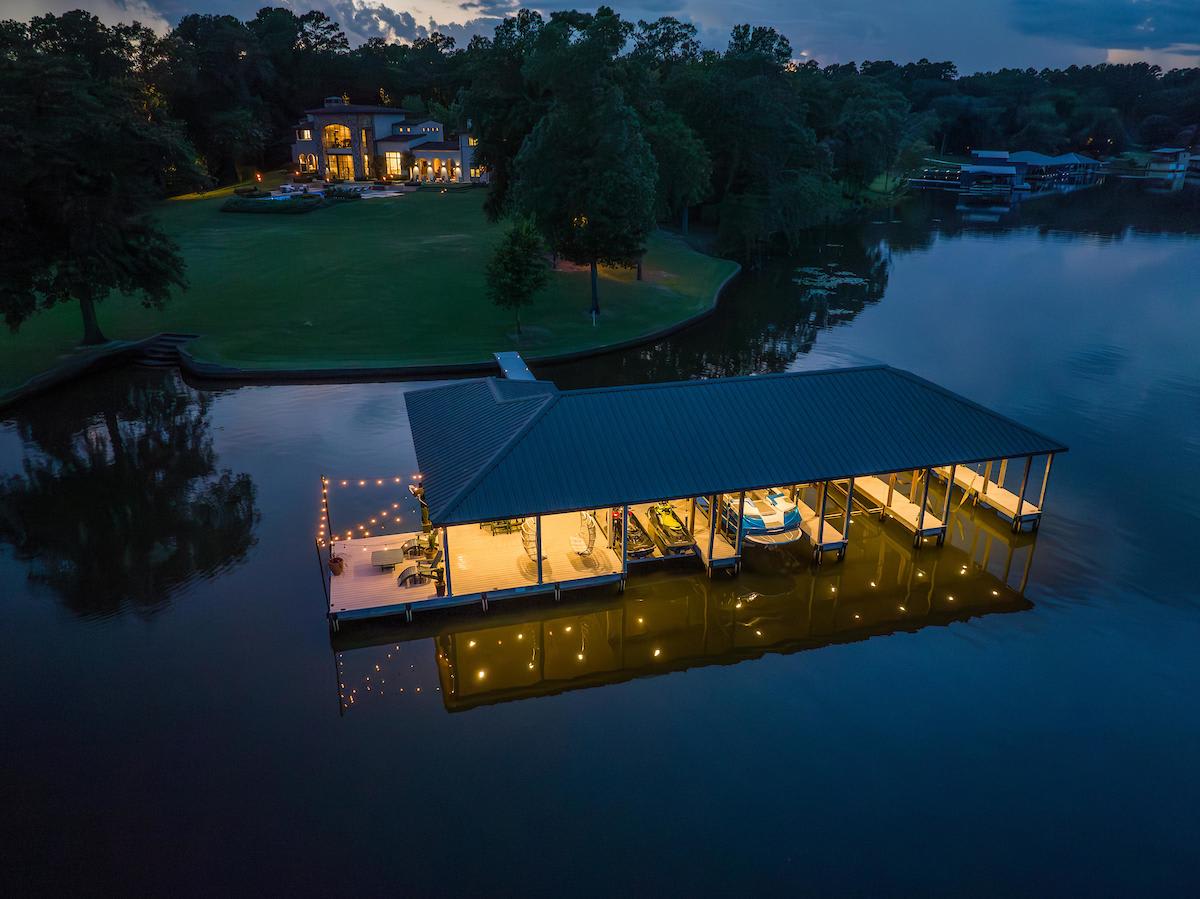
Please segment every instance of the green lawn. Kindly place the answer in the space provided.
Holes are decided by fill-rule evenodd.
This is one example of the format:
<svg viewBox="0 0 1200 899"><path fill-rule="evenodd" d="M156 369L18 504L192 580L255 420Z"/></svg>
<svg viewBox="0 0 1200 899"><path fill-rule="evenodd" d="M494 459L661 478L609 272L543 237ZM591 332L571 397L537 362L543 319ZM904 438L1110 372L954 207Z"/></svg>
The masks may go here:
<svg viewBox="0 0 1200 899"><path fill-rule="evenodd" d="M348 202L299 216L220 214L221 195L179 199L163 204L162 223L183 249L190 286L160 311L144 309L134 298L112 297L99 306L100 324L111 339L134 340L162 331L194 332L203 336L189 346L197 359L249 369L272 369L453 363L489 360L493 351L517 349L530 358L592 348L637 338L708 309L721 282L736 269L735 263L698 254L677 238L657 233L649 242L642 283L629 271L601 271L601 317L595 327L590 319L587 271L553 271L548 286L522 315L524 333L518 342L511 314L492 305L485 295L484 268L501 227L489 224L482 213L483 190L427 191L397 197ZM0 332L0 393L70 356L82 332L78 308L72 303L27 320L18 333Z"/></svg>

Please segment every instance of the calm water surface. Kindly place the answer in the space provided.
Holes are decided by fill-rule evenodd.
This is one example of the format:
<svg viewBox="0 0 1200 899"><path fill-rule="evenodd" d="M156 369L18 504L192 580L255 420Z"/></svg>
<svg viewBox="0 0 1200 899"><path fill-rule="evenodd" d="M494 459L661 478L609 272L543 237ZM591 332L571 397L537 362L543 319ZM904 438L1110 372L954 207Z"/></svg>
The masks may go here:
<svg viewBox="0 0 1200 899"><path fill-rule="evenodd" d="M655 346L540 373L565 387L801 369L879 361L910 369L1052 435L1072 448L1056 465L1039 538L1013 539L987 515L957 510L948 547L913 555L904 533L863 521L846 562L812 573L802 551L752 554L741 577L710 580L684 571L635 576L624 596L602 589L562 603L521 601L401 624L346 628L331 642L313 547L319 475L406 475L415 469L402 383L197 389L161 372L121 371L44 396L0 421L0 602L4 623L3 810L6 881L45 888L135 892L639 894L725 893L764 889L827 893L1180 892L1194 883L1200 823L1199 599L1193 555L1200 526L1200 210L1193 195L1157 197L1107 190L1001 212L958 211L943 198L922 198L866 227L815 234L801 255L741 280L712 319ZM397 501L409 522L416 512L405 498L372 486L346 498L333 514L362 519Z"/></svg>

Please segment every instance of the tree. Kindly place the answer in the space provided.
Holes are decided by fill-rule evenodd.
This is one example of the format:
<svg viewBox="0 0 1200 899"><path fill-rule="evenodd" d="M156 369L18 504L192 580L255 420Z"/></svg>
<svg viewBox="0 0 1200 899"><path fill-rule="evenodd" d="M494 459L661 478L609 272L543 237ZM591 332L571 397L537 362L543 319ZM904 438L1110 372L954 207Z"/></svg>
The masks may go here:
<svg viewBox="0 0 1200 899"><path fill-rule="evenodd" d="M654 212L657 178L656 164L634 114L615 85L599 85L589 94L557 101L525 141L515 163L517 175L514 198L518 209L531 217L556 254L576 263L589 265L591 274L591 313L599 314L597 264L632 267L644 252L646 240L655 223Z"/></svg>
<svg viewBox="0 0 1200 899"><path fill-rule="evenodd" d="M655 159L658 176L656 199L656 213L661 217L681 214L681 231L688 234L688 217L689 207L701 201L710 189L711 160L705 146L680 115L657 104L642 120L644 133Z"/></svg>
<svg viewBox="0 0 1200 899"><path fill-rule="evenodd" d="M515 311L517 335L521 334L520 309L531 303L535 294L545 286L548 276L543 243L534 225L527 219L521 218L511 224L498 244L488 265L486 274L488 295L496 305Z"/></svg>
<svg viewBox="0 0 1200 899"><path fill-rule="evenodd" d="M151 207L173 179L196 185L201 179L193 163L195 153L175 124L147 105L142 93L130 79L103 80L92 78L83 61L25 51L0 56L0 151L10 170L0 204L0 309L13 330L36 311L69 301L78 302L83 320L85 345L105 342L94 307L111 293L139 294L145 306L161 307L173 287L184 287L184 264L177 247L151 217Z"/></svg>

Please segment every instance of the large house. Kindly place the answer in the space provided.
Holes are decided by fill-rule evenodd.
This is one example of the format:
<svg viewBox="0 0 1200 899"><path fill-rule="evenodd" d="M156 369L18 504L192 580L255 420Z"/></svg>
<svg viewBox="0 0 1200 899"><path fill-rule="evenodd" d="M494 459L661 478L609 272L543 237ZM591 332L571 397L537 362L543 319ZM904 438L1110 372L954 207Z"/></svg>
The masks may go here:
<svg viewBox="0 0 1200 899"><path fill-rule="evenodd" d="M330 180L361 180L368 179L446 181L464 182L482 180L482 172L474 163L475 139L467 133L444 135L443 124L424 115L392 107L350 104L344 97L326 97L322 107L305 111L305 118L296 125L292 156L298 173L315 175Z"/></svg>

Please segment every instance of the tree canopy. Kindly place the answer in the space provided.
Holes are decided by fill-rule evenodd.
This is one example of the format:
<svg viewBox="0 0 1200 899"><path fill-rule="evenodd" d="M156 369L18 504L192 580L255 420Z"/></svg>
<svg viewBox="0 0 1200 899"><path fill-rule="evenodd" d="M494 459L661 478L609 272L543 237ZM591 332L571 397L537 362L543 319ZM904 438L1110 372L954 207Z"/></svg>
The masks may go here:
<svg viewBox="0 0 1200 899"><path fill-rule="evenodd" d="M0 150L10 167L8 182L0 198L0 306L9 327L15 329L38 309L77 300L82 311L85 344L104 341L95 316L95 305L113 291L140 295L145 305L163 304L171 288L184 285L183 263L176 246L155 224L150 206L173 185L194 185L202 179L194 164L195 153L156 95L140 78L139 42L154 40L137 29L111 30L72 12L56 24L37 19L29 28L33 40L9 46L0 53ZM63 34L91 36L87 40Z"/></svg>
<svg viewBox="0 0 1200 899"><path fill-rule="evenodd" d="M633 126L619 113L612 126L591 115L596 147L564 142L563 151L606 154L601 144L634 131L648 146L653 165L642 166L626 188L645 189L645 172L658 172L652 190L655 216L683 221L690 209L718 228L725 251L751 252L772 241L795 242L793 229L852 213L872 188L922 161L918 149L942 156L988 147L1108 155L1165 144L1189 145L1200 139L1200 67L1165 71L1150 63L1104 64L1056 69L1009 68L963 76L951 61L869 61L826 65L798 58L784 34L754 22L735 25L724 47L704 47L694 25L671 16L630 23L609 8L550 13L521 9L501 20L490 37L475 36L464 46L435 31L405 44L376 37L352 47L340 25L319 9L299 14L286 7L264 7L246 21L230 15L187 14L163 37L135 23L108 28L81 11L0 24L0 44L11 57L18 47L56 58L74 58L99 80L133 79L158 116L177 120L208 174L224 183L246 177L252 168L287 164L295 121L325 95L426 110L453 130L470 125L478 140L477 161L489 170L488 214L498 220L509 212L519 156L536 135L544 155L546 131L588 120L579 107L596 100L635 112Z"/></svg>

